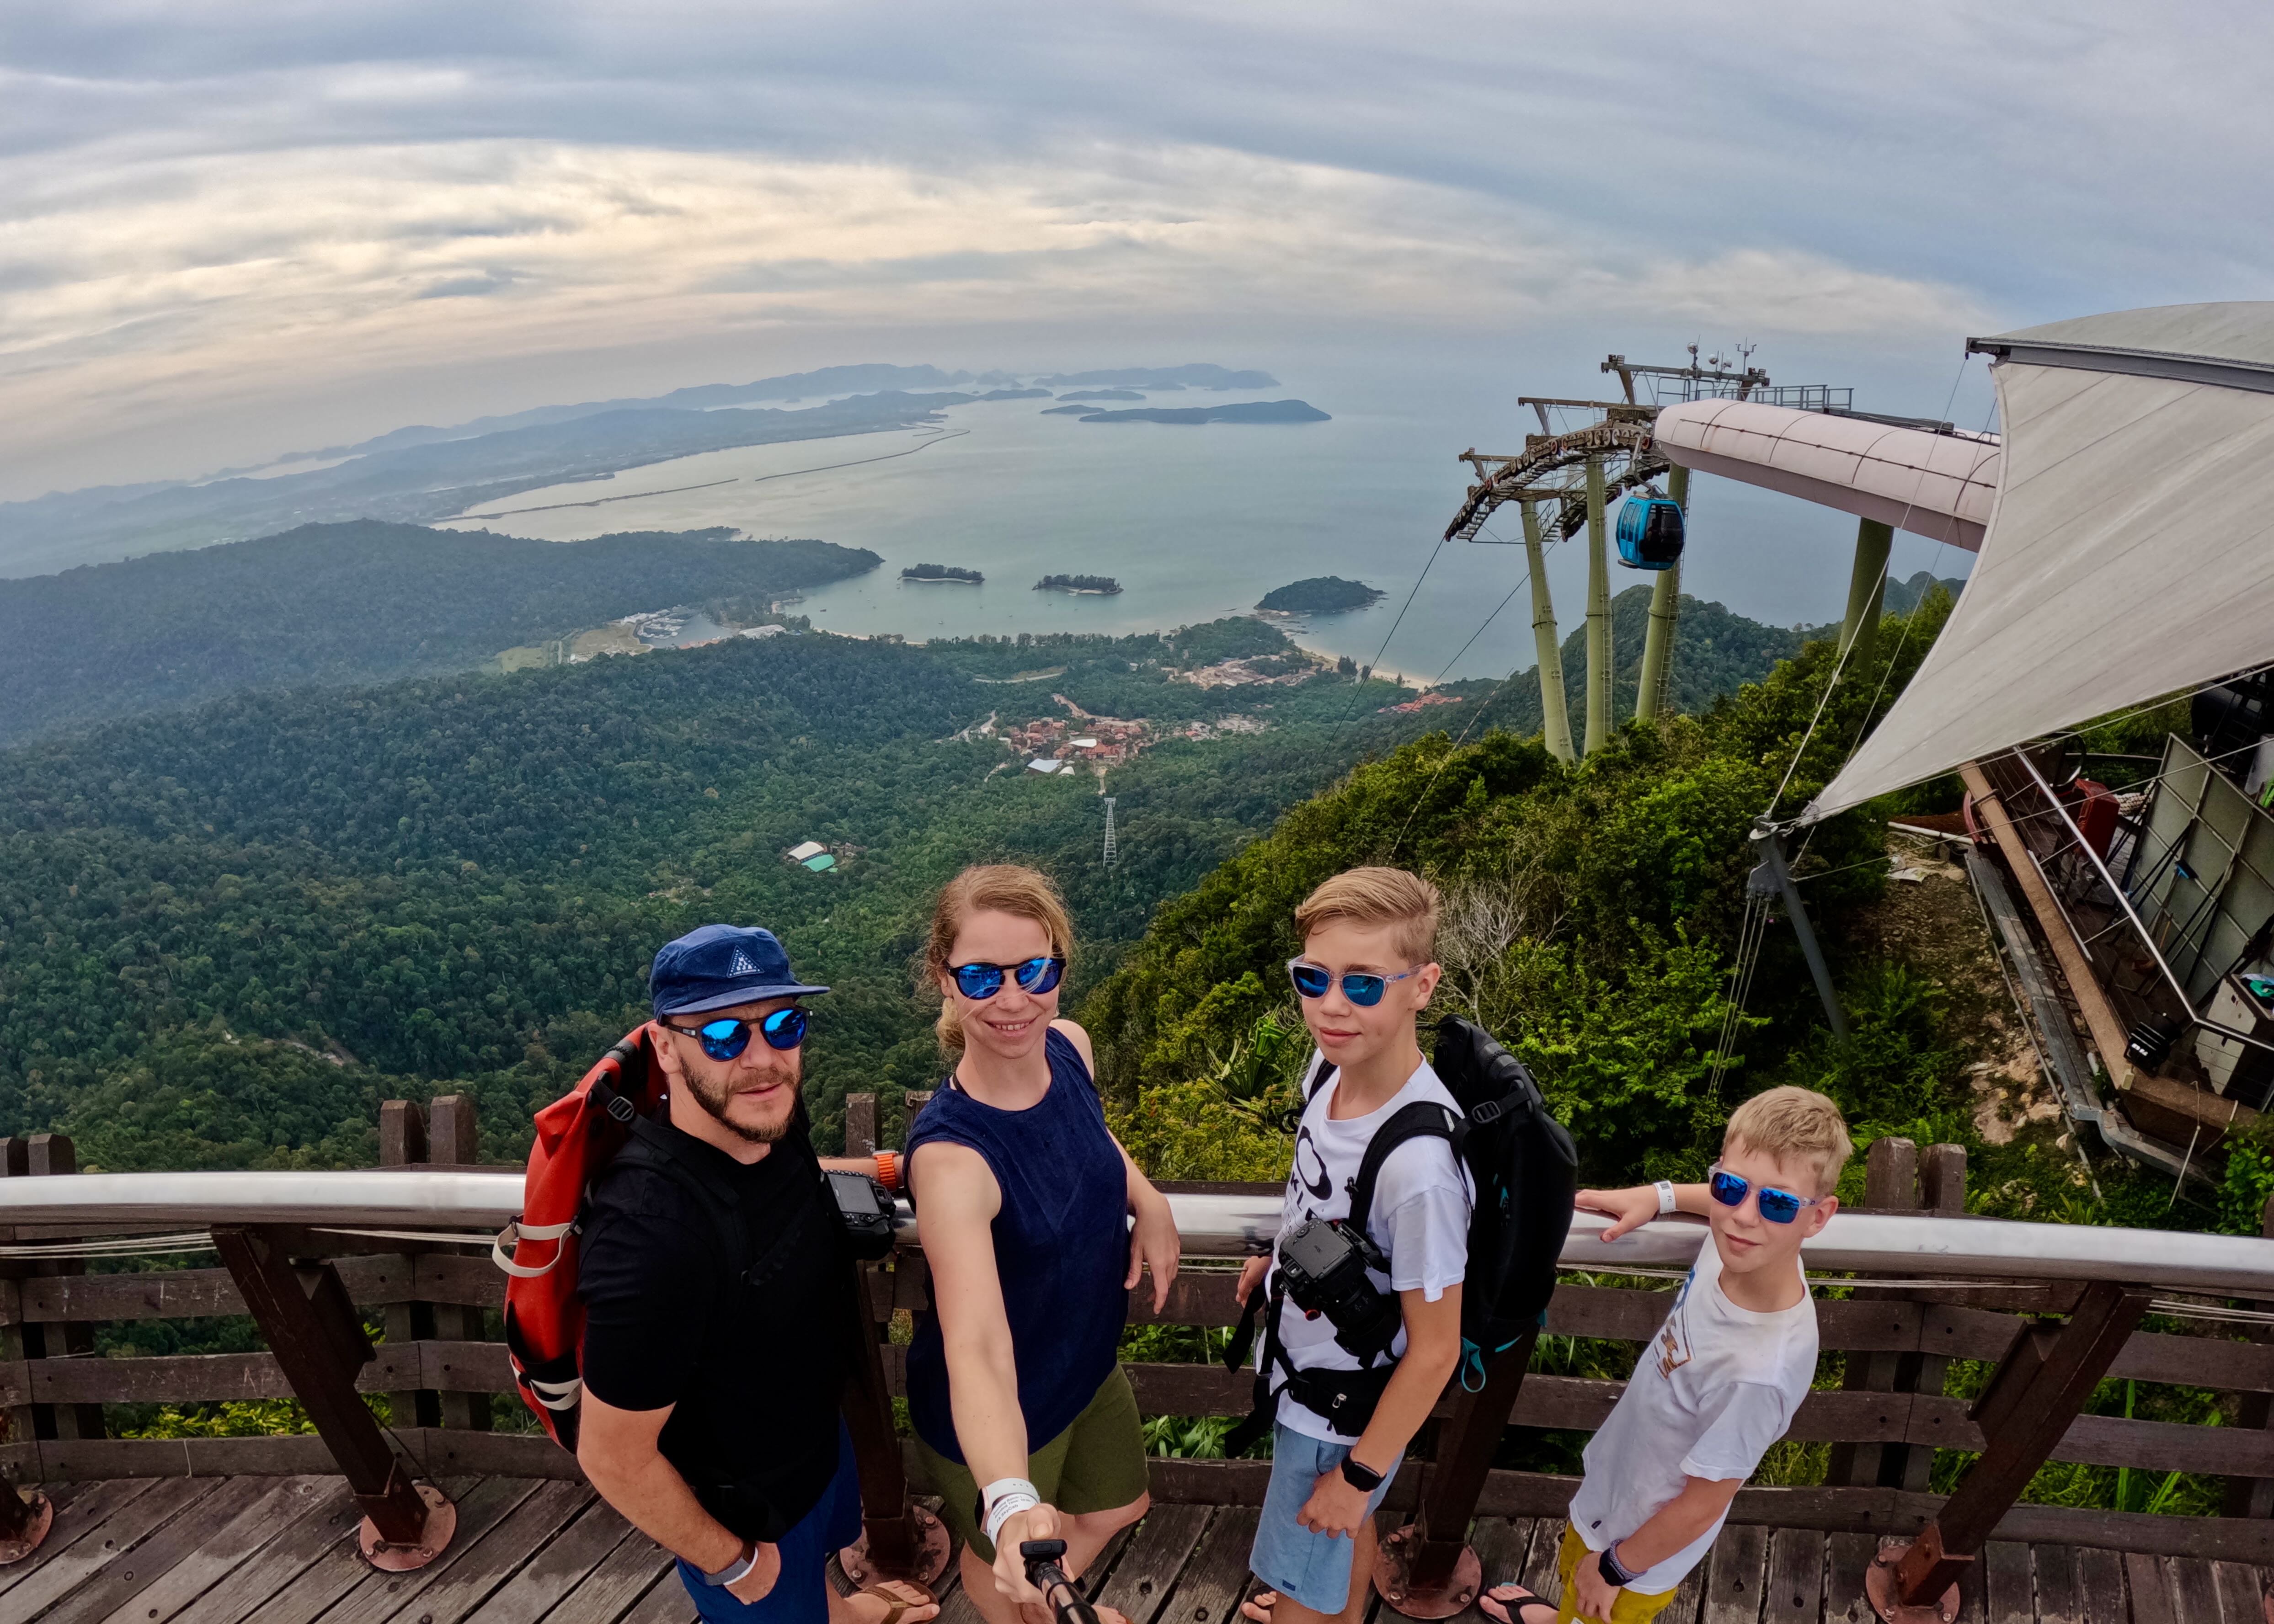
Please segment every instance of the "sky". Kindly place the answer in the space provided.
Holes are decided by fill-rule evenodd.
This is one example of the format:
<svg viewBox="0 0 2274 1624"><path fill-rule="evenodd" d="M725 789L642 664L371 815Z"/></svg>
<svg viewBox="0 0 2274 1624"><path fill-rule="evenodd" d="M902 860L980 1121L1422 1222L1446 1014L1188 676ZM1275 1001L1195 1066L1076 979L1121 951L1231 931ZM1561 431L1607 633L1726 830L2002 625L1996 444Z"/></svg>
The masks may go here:
<svg viewBox="0 0 2274 1624"><path fill-rule="evenodd" d="M1474 413L1480 443L1517 432L1517 394L1596 392L1606 350L1677 359L1682 342L1756 342L1779 380L1853 383L1860 406L1982 420L1989 391L1960 366L1966 335L2135 304L2274 297L2274 232L2261 80L2274 50L2274 10L2230 4L1683 3L963 4L566 0L77 0L0 8L0 500L98 483L184 477L420 423L864 360L1013 369L1211 361L1436 390Z"/></svg>

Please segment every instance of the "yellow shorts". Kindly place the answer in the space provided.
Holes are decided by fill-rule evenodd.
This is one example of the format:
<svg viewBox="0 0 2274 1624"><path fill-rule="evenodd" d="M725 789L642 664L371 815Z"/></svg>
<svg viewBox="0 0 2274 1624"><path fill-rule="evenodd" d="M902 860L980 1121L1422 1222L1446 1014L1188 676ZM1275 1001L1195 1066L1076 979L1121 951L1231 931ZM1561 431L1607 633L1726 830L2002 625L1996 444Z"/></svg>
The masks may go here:
<svg viewBox="0 0 2274 1624"><path fill-rule="evenodd" d="M1571 1624L1581 1616L1576 1613L1574 1577L1577 1565L1589 1553L1589 1548L1568 1522L1559 1552L1558 1567L1563 1598L1557 1613L1555 1624ZM1618 1591L1608 1624L1648 1624L1670 1604L1679 1589L1656 1594L1645 1594L1623 1589Z"/></svg>

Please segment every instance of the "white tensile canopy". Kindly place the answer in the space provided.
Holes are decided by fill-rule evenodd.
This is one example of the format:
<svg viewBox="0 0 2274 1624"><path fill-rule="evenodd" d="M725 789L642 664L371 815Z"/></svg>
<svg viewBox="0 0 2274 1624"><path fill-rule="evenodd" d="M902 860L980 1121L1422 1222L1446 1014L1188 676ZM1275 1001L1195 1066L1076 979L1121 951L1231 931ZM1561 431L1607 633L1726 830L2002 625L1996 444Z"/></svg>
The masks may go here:
<svg viewBox="0 0 2274 1624"><path fill-rule="evenodd" d="M2274 302L2166 306L2075 319L1969 342L1993 357L2003 434L2003 462L1994 508L1969 583L1939 640L1887 716L1800 817L1808 823L2029 739L2274 659Z"/></svg>

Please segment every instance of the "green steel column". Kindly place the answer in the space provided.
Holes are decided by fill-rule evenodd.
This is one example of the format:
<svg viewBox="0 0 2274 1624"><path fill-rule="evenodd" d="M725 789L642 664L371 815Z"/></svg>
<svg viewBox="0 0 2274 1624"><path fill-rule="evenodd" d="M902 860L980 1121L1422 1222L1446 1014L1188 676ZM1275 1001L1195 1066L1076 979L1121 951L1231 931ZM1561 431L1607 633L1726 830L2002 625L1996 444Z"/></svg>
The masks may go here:
<svg viewBox="0 0 2274 1624"><path fill-rule="evenodd" d="M1848 665L1852 668L1861 668L1871 656L1882 613L1886 568L1891 551L1893 534L1891 526L1864 518L1859 522L1849 591L1840 646L1844 654L1849 650Z"/></svg>
<svg viewBox="0 0 2274 1624"><path fill-rule="evenodd" d="M1653 586L1635 713L1639 720L1657 718L1667 687L1677 620L1680 583L1680 560L1660 574ZM1668 480L1669 496L1686 514L1689 470L1676 465L1671 469Z"/></svg>
<svg viewBox="0 0 2274 1624"><path fill-rule="evenodd" d="M1612 729L1612 620L1608 566L1604 482L1600 457L1590 456L1585 465L1589 555L1589 594L1587 615L1587 684L1585 750L1591 755L1604 745Z"/></svg>
<svg viewBox="0 0 2274 1624"><path fill-rule="evenodd" d="M1520 504L1533 606L1532 620L1543 712L1544 739L1547 748L1558 759L1570 763L1574 758L1557 628L1545 565L1541 531L1535 501L1525 500Z"/></svg>

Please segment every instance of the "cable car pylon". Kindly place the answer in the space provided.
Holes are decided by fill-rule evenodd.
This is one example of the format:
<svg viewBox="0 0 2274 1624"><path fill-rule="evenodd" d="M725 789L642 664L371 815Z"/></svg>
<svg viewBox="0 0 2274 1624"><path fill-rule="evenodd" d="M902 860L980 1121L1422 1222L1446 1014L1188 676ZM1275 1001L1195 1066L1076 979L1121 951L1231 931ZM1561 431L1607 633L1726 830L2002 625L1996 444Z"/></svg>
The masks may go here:
<svg viewBox="0 0 2274 1624"><path fill-rule="evenodd" d="M1109 870L1117 863L1117 849L1115 816L1116 797L1103 797L1105 811L1105 824L1102 856L1103 866Z"/></svg>

